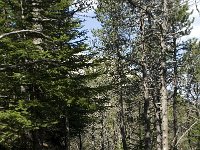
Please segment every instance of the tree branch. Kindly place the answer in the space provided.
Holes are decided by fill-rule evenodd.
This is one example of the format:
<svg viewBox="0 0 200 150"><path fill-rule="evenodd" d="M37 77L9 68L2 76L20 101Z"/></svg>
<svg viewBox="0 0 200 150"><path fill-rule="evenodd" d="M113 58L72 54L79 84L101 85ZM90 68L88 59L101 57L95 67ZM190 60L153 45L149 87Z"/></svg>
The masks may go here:
<svg viewBox="0 0 200 150"><path fill-rule="evenodd" d="M199 12L197 1L195 0L195 5L196 9L200 16L200 10Z"/></svg>
<svg viewBox="0 0 200 150"><path fill-rule="evenodd" d="M138 8L144 11L146 15L151 16L149 17L154 18L151 12L146 9L145 9L141 6L132 0L127 0L127 1L133 8L135 8L133 7Z"/></svg>
<svg viewBox="0 0 200 150"><path fill-rule="evenodd" d="M194 122L183 134L178 140L175 146L177 146L180 142L181 139L192 129L194 125L198 123L199 120L198 120Z"/></svg>
<svg viewBox="0 0 200 150"><path fill-rule="evenodd" d="M26 33L33 33L38 34L46 38L47 39L52 40L50 37L44 34L39 31L35 30L16 30L18 31L14 31L2 34L1 36L0 34L0 39L2 39L13 34Z"/></svg>

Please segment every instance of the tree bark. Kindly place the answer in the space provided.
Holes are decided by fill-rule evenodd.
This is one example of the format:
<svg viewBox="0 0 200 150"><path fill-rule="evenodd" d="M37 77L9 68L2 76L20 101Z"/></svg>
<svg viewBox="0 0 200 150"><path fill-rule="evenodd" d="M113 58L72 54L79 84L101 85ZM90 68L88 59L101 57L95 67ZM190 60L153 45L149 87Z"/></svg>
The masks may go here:
<svg viewBox="0 0 200 150"><path fill-rule="evenodd" d="M82 150L83 149L82 142L82 137L80 131L79 132L79 150Z"/></svg>
<svg viewBox="0 0 200 150"><path fill-rule="evenodd" d="M37 30L38 32L42 31L42 26L39 21L41 17L41 9L40 11L41 0L33 0L31 3L32 7L31 5L32 11L31 9L32 19L32 30ZM42 149L41 143L43 142L39 140L38 130L33 130L32 132L33 144L33 148L34 150L38 150ZM42 39L40 38L34 38L32 42L34 43L32 44L35 44L37 48L41 49L42 48L38 45L42 43ZM34 93L34 89L30 87L28 88L30 88L32 93ZM31 100L31 96L29 96L29 100ZM35 41L40 41L38 42ZM35 96L34 94L33 96Z"/></svg>
<svg viewBox="0 0 200 150"><path fill-rule="evenodd" d="M33 0L32 3L32 18L33 24L32 29L38 31L38 32L42 32L43 28L42 24L41 23L42 18L41 15L41 10L40 6L42 2L40 1L42 0ZM38 49L42 49L43 48L39 45L42 43L42 38L36 37L38 38L34 38L33 40L33 44L35 44L36 45Z"/></svg>
<svg viewBox="0 0 200 150"><path fill-rule="evenodd" d="M173 55L174 69L174 79L173 83L174 81L173 85L174 83L173 87L174 85L173 98L173 142L172 144L173 150L178 150L177 145L176 147L177 139L177 133L178 129L177 118L177 92L178 88L177 86L178 82L177 84L178 80L177 82L178 78L177 64L176 53L177 55L176 43L176 38L173 38L173 45L174 49L173 53L174 51Z"/></svg>
<svg viewBox="0 0 200 150"><path fill-rule="evenodd" d="M128 150L126 138L126 131L124 117L124 106L123 91L122 83L123 77L122 73L123 71L122 63L120 55L120 49L119 51L120 47L119 48L118 44L115 44L117 45L117 74L119 77L118 81L119 87L118 85L119 103L119 119L120 131L122 139L122 142L123 150Z"/></svg>
<svg viewBox="0 0 200 150"><path fill-rule="evenodd" d="M101 150L104 150L105 148L105 143L104 130L104 114L102 111L101 125L101 134L100 132L101 136Z"/></svg>
<svg viewBox="0 0 200 150"><path fill-rule="evenodd" d="M124 113L123 100L122 93L122 89L121 88L123 87L120 87L120 111L119 115L120 121L120 131L122 138L122 140L123 150L128 150L127 145L126 138L126 134L124 120Z"/></svg>
<svg viewBox="0 0 200 150"><path fill-rule="evenodd" d="M65 133L66 131L65 140L65 150L70 150L70 133L69 120L67 116L65 116L65 121L64 119L65 123Z"/></svg>
<svg viewBox="0 0 200 150"><path fill-rule="evenodd" d="M95 134L94 121L92 124L92 132L91 136L92 140L92 149L95 150L95 145L96 147L95 140Z"/></svg>
<svg viewBox="0 0 200 150"><path fill-rule="evenodd" d="M160 39L161 43L161 71L160 75L161 85L161 91L160 89L161 96L162 114L162 139L163 145L162 143L163 150L167 150L169 149L168 142L168 99L166 78L167 71L166 62L166 53L167 47L165 39L166 34L167 30L167 0L163 0L162 3L163 8L162 9L163 15L162 13L162 18L163 20L161 26L161 35Z"/></svg>
<svg viewBox="0 0 200 150"><path fill-rule="evenodd" d="M156 142L157 142L156 144L157 150L162 150L162 130L161 132L162 128L162 123L161 112L160 97L160 91L159 86L157 87L155 87L154 100L154 106L156 110L156 121L155 119L156 123L156 129L157 133Z"/></svg>
<svg viewBox="0 0 200 150"><path fill-rule="evenodd" d="M167 150L169 149L168 144L168 108L167 104L168 106L167 95L167 91L166 86L165 75L166 74L162 73L163 75L161 77L162 86L161 89L161 94L162 110L162 132L163 146L163 150ZM162 67L166 66L165 65L164 61L163 63L162 61ZM163 68L162 71L164 71Z"/></svg>
<svg viewBox="0 0 200 150"><path fill-rule="evenodd" d="M144 121L144 127L145 133L144 142L144 146L145 150L150 150L151 145L150 130L150 119L149 114L150 96L148 82L148 68L146 52L145 37L145 24L144 20L145 18L145 14L141 9L140 24L141 38L141 42L142 60L142 70L143 82L144 100L144 115L143 113Z"/></svg>

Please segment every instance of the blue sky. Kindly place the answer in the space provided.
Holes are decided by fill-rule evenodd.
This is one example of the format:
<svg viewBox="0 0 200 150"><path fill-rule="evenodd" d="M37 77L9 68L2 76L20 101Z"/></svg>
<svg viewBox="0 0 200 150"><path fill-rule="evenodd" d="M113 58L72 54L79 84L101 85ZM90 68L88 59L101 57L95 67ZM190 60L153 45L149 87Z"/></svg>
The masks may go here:
<svg viewBox="0 0 200 150"><path fill-rule="evenodd" d="M84 29L88 30L88 34L87 34L89 38L89 40L92 40L93 38L93 36L91 32L94 28L95 29L101 28L101 26L99 22L94 18L91 18L95 16L94 12L91 10L86 13L85 11L82 15L85 15L89 17L80 17L83 18L86 20L83 24L84 26L83 30ZM182 38L184 40L190 38L196 38L200 39L200 12L197 11L196 6L196 5L191 5L190 10L193 10L193 13L191 17L192 18L194 17L195 19L193 24L192 25L193 28L190 35L187 36ZM200 0L197 2L197 7L200 11Z"/></svg>

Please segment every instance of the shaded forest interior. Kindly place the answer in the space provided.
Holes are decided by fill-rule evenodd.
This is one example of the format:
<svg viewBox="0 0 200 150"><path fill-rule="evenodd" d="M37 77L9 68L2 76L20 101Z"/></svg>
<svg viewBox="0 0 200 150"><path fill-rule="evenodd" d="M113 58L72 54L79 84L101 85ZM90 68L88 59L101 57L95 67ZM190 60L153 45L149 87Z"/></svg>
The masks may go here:
<svg viewBox="0 0 200 150"><path fill-rule="evenodd" d="M0 136L0 150L200 150L200 39L187 38L191 32L193 23L191 6L195 6L198 12L199 1L193 0L95 0L91 1L83 0L0 0ZM93 40L88 44L90 39L87 35L88 30L83 30L84 19L80 16L89 17L87 13L92 11L101 27L93 30Z"/></svg>

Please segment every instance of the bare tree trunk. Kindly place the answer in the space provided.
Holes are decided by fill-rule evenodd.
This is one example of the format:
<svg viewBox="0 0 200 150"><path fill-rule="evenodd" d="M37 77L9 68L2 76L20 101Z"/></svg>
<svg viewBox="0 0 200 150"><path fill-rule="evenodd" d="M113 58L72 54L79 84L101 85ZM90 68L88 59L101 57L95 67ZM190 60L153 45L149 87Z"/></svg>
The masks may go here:
<svg viewBox="0 0 200 150"><path fill-rule="evenodd" d="M173 142L172 144L173 150L178 150L176 145L177 141L177 133L178 129L177 118L177 87L178 89L177 84L178 84L177 81L178 83L177 79L178 81L177 73L178 75L177 68L177 62L176 55L177 51L176 46L176 40L174 37L173 41L174 51L173 57L174 69L174 79L173 83L174 81L173 85L174 83L173 87L174 85L173 98Z"/></svg>
<svg viewBox="0 0 200 150"><path fill-rule="evenodd" d="M142 49L141 47L142 53L142 63L143 61L142 68L143 82L144 100L144 122L145 136L144 138L145 150L150 150L151 139L150 136L150 124L149 111L150 99L148 83L148 74L147 76L148 65L146 61L147 61L145 41L145 24L144 20L145 18L145 14L142 9L141 12L140 24L141 38L141 43Z"/></svg>
<svg viewBox="0 0 200 150"><path fill-rule="evenodd" d="M119 76L118 81L119 86L118 86L119 102L119 122L120 130L122 141L122 145L124 150L127 150L128 149L127 145L126 136L126 131L124 117L124 104L123 93L123 89L122 84L123 76L122 74L123 70L120 54L120 46L119 48L117 44L117 75Z"/></svg>
<svg viewBox="0 0 200 150"><path fill-rule="evenodd" d="M91 134L92 140L92 149L95 150L95 144L96 146L95 141L95 134L94 123L93 121L92 128L92 136Z"/></svg>
<svg viewBox="0 0 200 150"><path fill-rule="evenodd" d="M32 6L32 11L31 9L32 17L32 21L33 23L32 28L33 30L42 31L42 26L40 22L41 16L41 10L40 6L41 4L41 0L33 0L31 4ZM33 131L32 132L33 144L33 148L34 150L38 150L42 149L42 147L41 143L42 143L39 138L38 131L39 130L35 130ZM35 44L38 49L43 49L40 46L41 42L42 44L42 39L40 38L34 38L33 40L33 44ZM34 89L33 90L34 86L33 88L29 87L34 94ZM31 100L31 96L29 94L29 100ZM21 11L23 12L23 8ZM23 15L22 13L22 17L23 19ZM34 96L36 95L32 95ZM21 4L22 6L22 3Z"/></svg>
<svg viewBox="0 0 200 150"><path fill-rule="evenodd" d="M161 85L161 91L160 89L161 96L162 114L162 132L163 146L163 150L167 150L169 149L168 142L168 99L166 79L167 70L166 63L166 53L167 47L165 39L166 34L167 30L167 0L163 0L162 3L163 8L162 11L163 13L162 18L163 20L161 26L161 35L160 39L161 43L161 71L160 75Z"/></svg>
<svg viewBox="0 0 200 150"><path fill-rule="evenodd" d="M128 150L127 145L126 138L126 134L124 120L124 110L123 101L122 92L122 88L120 84L120 101L119 99L120 105L120 110L119 114L120 122L120 131L122 138L122 142L123 148L124 150Z"/></svg>
<svg viewBox="0 0 200 150"><path fill-rule="evenodd" d="M149 92L147 82L148 82L147 79L146 69L143 69L143 78L144 94L144 119L145 135L145 141L144 139L145 145L145 150L149 150L150 148L151 141L150 134L150 124L149 111L149 107L150 103L149 102Z"/></svg>
<svg viewBox="0 0 200 150"><path fill-rule="evenodd" d="M70 133L69 120L67 116L65 116L65 121L64 119L65 123L65 133L66 131L65 140L65 150L70 150Z"/></svg>
<svg viewBox="0 0 200 150"><path fill-rule="evenodd" d="M162 150L162 130L161 132L162 128L162 123L161 112L160 97L159 98L160 94L159 87L155 87L154 100L154 105L156 109L156 123L157 139L156 137L157 145L156 143L157 150Z"/></svg>
<svg viewBox="0 0 200 150"><path fill-rule="evenodd" d="M104 112L100 112L102 113L101 124L101 134L100 132L101 136L101 150L104 150L105 148L105 143L104 130Z"/></svg>
<svg viewBox="0 0 200 150"><path fill-rule="evenodd" d="M149 150L150 148L151 141L150 136L150 126L149 111L149 92L147 84L147 77L145 72L147 71L144 71L143 73L143 77L144 83L143 81L144 91L144 119L145 135L145 150Z"/></svg>
<svg viewBox="0 0 200 150"><path fill-rule="evenodd" d="M162 132L163 146L163 150L167 150L169 149L168 144L168 110L167 93L166 84L165 77L165 73L162 73L161 78L162 85L161 90L161 95L162 111ZM162 67L166 66L165 65L164 61L163 63L162 61ZM161 70L165 72L165 70L163 69Z"/></svg>
<svg viewBox="0 0 200 150"><path fill-rule="evenodd" d="M42 20L41 15L41 10L40 6L42 2L40 1L42 0L33 0L32 3L32 14L33 28L32 26L33 30L36 30L40 32L43 30L43 27L40 21ZM33 44L37 45L38 50L39 49L43 49L42 48L40 45L42 42L42 38L34 38L33 40Z"/></svg>
<svg viewBox="0 0 200 150"><path fill-rule="evenodd" d="M79 136L78 134L79 140L79 150L82 150L83 149L82 142L82 137L80 131L79 132Z"/></svg>
<svg viewBox="0 0 200 150"><path fill-rule="evenodd" d="M143 149L143 144L142 133L143 135L142 130L142 126L143 126L140 122L139 124L139 149ZM142 106L140 101L139 103L139 107L138 105L139 109L138 111L139 115L140 120L142 117L142 107L141 109Z"/></svg>
<svg viewBox="0 0 200 150"><path fill-rule="evenodd" d="M114 119L112 124L113 130L113 138L112 136L113 142L113 149L117 149L118 136L118 132L116 130L116 123Z"/></svg>

